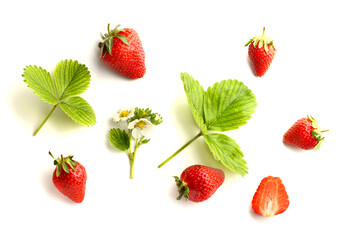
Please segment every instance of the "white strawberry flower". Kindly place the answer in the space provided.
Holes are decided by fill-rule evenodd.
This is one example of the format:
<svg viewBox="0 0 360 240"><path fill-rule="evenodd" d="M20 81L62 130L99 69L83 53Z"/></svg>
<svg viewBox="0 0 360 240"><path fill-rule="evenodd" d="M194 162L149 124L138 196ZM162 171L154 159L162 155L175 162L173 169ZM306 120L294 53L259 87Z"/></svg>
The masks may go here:
<svg viewBox="0 0 360 240"><path fill-rule="evenodd" d="M113 115L113 121L115 122L126 121L132 117L134 116L135 109L133 108L123 108L121 109L117 112L117 113Z"/></svg>
<svg viewBox="0 0 360 240"><path fill-rule="evenodd" d="M140 139L138 138L144 137L149 135L152 129L153 125L149 120L145 118L141 118L133 121L129 123L128 128L131 129L132 129L132 136L136 139Z"/></svg>

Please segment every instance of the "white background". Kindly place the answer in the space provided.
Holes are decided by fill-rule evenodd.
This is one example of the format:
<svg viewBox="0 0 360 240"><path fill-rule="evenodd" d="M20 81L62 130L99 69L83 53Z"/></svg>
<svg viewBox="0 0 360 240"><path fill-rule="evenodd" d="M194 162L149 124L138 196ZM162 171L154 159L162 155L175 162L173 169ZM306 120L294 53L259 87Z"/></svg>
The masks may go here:
<svg viewBox="0 0 360 240"><path fill-rule="evenodd" d="M5 1L0 8L1 43L1 67L0 108L1 112L0 239L82 239L230 239L359 239L359 167L359 94L359 19L357 1L220 1L116 1ZM239 129L226 133L238 142L248 163L249 173L245 178L228 171L215 161L203 139L199 139L161 169L156 166L199 132L188 107L179 72L187 72L200 82L205 89L221 79L237 79L244 82L256 94L258 106L251 120ZM82 95L93 107L97 116L97 124L89 128L77 125L58 108L35 138L31 135L52 108L43 102L25 84L22 77L24 66L38 65L53 73L56 64L64 59L73 59L87 65L92 75L89 89ZM164 122L155 129L150 142L139 149L135 165L135 179L129 180L129 165L127 155L111 147L107 139L109 129L115 126L111 121L112 113L125 106L149 107L162 115ZM100 60L97 44L108 23L136 29L145 49L147 71L143 79L129 80L108 69ZM193 164L202 164L223 169L226 175L225 182L208 201L199 204L176 200L177 192L172 176L181 174L182 170ZM72 154L86 167L88 177L85 201L76 205L58 192L52 184L53 161L47 153L50 149L55 156ZM251 201L261 179L269 175L282 178L288 193L291 204L286 212L271 218L260 217L251 210ZM309 114L316 116L322 129L331 129L326 134L326 140L318 151L303 151L284 145L282 141L283 134L296 120ZM277 52L269 71L261 78L255 77L248 62L247 49L243 46L250 38L261 34L265 25L267 35L273 39Z"/></svg>

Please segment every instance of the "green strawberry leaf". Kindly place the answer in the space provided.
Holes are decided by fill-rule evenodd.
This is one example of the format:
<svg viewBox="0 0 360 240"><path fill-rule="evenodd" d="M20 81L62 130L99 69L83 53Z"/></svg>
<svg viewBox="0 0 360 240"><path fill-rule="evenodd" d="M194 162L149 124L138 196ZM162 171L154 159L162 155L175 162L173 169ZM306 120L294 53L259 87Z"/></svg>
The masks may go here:
<svg viewBox="0 0 360 240"><path fill-rule="evenodd" d="M24 77L24 81L30 89L32 89L40 98L41 99L47 103L54 105L58 103L58 101L57 92L53 81L49 72L40 67L34 66L28 66L24 69L24 73L22 76Z"/></svg>
<svg viewBox="0 0 360 240"><path fill-rule="evenodd" d="M80 64L76 61L70 60L63 60L56 66L55 70L54 77L56 88L58 92L59 100L74 96L81 94L86 91L89 86L90 82L90 73L88 69L85 64Z"/></svg>
<svg viewBox="0 0 360 240"><path fill-rule="evenodd" d="M195 121L199 127L202 132L206 133L208 132L207 128L205 124L204 115L204 95L205 93L203 88L199 83L198 81L194 80L192 76L186 73L181 73L181 77L189 106L192 113Z"/></svg>
<svg viewBox="0 0 360 240"><path fill-rule="evenodd" d="M123 151L127 151L130 147L130 138L126 131L122 130L118 128L114 128L110 130L109 135L109 141L113 147L114 147L119 150Z"/></svg>
<svg viewBox="0 0 360 240"><path fill-rule="evenodd" d="M34 66L27 66L24 70L24 81L30 89L32 89L41 99L47 103L54 105L51 111L38 128L33 135L35 136L49 118L57 106L60 105L61 109L76 122L82 125L90 126L96 124L96 119L95 114L91 106L83 99L77 96L78 95L86 91L90 83L90 73L88 69L84 64L80 64L76 61L70 60L63 60L55 66L54 81L51 76L47 71L40 67Z"/></svg>
<svg viewBox="0 0 360 240"><path fill-rule="evenodd" d="M187 142L158 166L159 168L168 162L198 138L203 135L215 159L220 162L228 169L243 176L249 172L239 146L233 139L223 134L215 133L212 131L224 131L236 129L240 126L246 124L251 117L257 104L255 96L252 91L245 86L242 82L235 80L226 80L216 83L205 92L200 84L196 81L188 73L183 73L181 76L189 105L195 119L201 131L194 137Z"/></svg>
<svg viewBox="0 0 360 240"><path fill-rule="evenodd" d="M225 167L234 172L244 176L248 173L248 169L246 165L246 161L243 158L243 154L240 149L239 145L233 139L226 135L216 133L212 133L207 135L203 135L213 155L216 160L221 162Z"/></svg>
<svg viewBox="0 0 360 240"><path fill-rule="evenodd" d="M215 83L213 86L208 88L205 94L204 103L204 113L206 121L207 130L220 131L225 131L237 129L240 126L245 125L253 113L255 108L257 105L255 96L252 91L245 86L242 82L235 80L225 80Z"/></svg>
<svg viewBox="0 0 360 240"><path fill-rule="evenodd" d="M74 97L72 97L62 101L60 104L61 109L70 117L77 123L88 126L93 125L96 123L96 117L94 111L88 102L82 98L78 96Z"/></svg>

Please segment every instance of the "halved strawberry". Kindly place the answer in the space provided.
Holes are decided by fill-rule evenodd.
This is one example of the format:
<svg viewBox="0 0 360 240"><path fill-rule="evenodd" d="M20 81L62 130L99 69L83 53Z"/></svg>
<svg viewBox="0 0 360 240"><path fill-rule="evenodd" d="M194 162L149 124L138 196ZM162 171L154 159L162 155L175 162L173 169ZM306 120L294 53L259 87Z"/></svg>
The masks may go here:
<svg viewBox="0 0 360 240"><path fill-rule="evenodd" d="M289 199L285 188L280 178L276 177L268 176L263 179L260 184L253 198L252 203L252 207L254 211L258 214L262 216L268 217L283 213L287 209L289 205Z"/></svg>

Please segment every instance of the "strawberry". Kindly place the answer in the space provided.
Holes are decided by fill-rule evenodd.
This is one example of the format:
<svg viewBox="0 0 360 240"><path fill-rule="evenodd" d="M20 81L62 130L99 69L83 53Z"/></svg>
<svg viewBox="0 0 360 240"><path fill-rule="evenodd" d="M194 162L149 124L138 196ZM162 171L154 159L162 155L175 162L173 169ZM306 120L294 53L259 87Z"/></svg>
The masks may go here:
<svg viewBox="0 0 360 240"><path fill-rule="evenodd" d="M97 45L100 49L100 56L103 62L107 65L112 69L121 74L131 79L143 78L146 70L145 65L145 55L140 38L135 30L130 28L118 29L120 25L117 25L114 29L110 30L110 24L108 24L108 33L100 36L104 40Z"/></svg>
<svg viewBox="0 0 360 240"><path fill-rule="evenodd" d="M288 131L284 134L283 139L284 142L302 149L308 150L312 149L317 150L321 145L324 140L323 133L328 130L321 131L319 127L318 123L315 117L309 116L308 117L300 119L293 124Z"/></svg>
<svg viewBox="0 0 360 240"><path fill-rule="evenodd" d="M269 37L265 35L265 28L263 28L263 34L259 36L257 36L251 39L247 42L245 46L249 46L248 49L248 54L253 66L254 70L256 76L261 77L265 74L269 67L275 55L276 48L275 50L273 43L273 42Z"/></svg>
<svg viewBox="0 0 360 240"><path fill-rule="evenodd" d="M56 165L56 168L53 173L53 178L52 178L54 186L63 194L68 197L73 201L77 203L81 203L84 199L86 186L87 174L85 169L83 165L73 159L73 155L66 157L61 156L60 158L55 159L51 153L49 152L50 156L54 158L54 165Z"/></svg>
<svg viewBox="0 0 360 240"><path fill-rule="evenodd" d="M178 187L179 196L176 198L179 200L183 197L193 202L201 202L206 200L210 198L222 184L224 181L225 176L223 171L219 169L209 167L201 165L192 165L184 170L181 175L180 178L175 176L175 180Z"/></svg>
<svg viewBox="0 0 360 240"><path fill-rule="evenodd" d="M252 202L252 207L254 211L258 214L262 216L268 217L283 213L287 209L289 205L289 201L287 193L285 188L280 178L276 177L268 176L263 179L258 187L256 192L254 195Z"/></svg>

